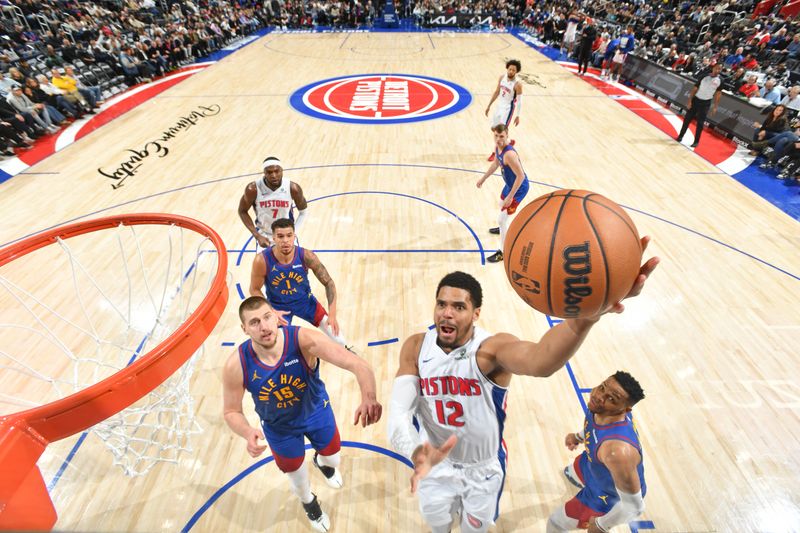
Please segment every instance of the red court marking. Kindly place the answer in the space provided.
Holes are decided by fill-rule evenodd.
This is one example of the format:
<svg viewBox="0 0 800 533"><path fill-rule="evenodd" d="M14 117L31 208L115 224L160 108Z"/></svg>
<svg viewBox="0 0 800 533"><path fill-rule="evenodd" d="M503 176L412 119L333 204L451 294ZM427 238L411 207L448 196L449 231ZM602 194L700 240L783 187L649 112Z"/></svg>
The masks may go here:
<svg viewBox="0 0 800 533"><path fill-rule="evenodd" d="M184 69L173 72L168 75L174 77L160 83L156 83L126 98L125 93L112 97L121 99L102 111L83 124L75 136L75 140L80 139L144 102L204 69L190 66ZM18 153L17 158L28 166L32 166L55 153L56 140L64 131L55 134L41 137L30 150Z"/></svg>
<svg viewBox="0 0 800 533"><path fill-rule="evenodd" d="M398 118L422 112L426 114L434 113L454 103L457 97L450 88L435 81L426 79L419 79L409 76L366 76L346 80L336 79L314 88L306 94L305 98L309 106L320 112L342 116L364 118ZM386 97L393 92L386 87L395 87L394 94L399 95L393 100ZM402 104L407 94L407 105Z"/></svg>

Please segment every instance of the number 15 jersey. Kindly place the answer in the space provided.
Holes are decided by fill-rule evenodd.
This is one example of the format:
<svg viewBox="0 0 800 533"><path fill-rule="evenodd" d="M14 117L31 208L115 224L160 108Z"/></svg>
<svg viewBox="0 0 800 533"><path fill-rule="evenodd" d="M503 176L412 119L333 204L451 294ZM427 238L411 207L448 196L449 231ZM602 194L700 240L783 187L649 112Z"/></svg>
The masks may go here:
<svg viewBox="0 0 800 533"><path fill-rule="evenodd" d="M436 344L437 336L436 328L425 334L418 358L418 365L421 395L416 408L416 415L431 443L438 448L452 433L458 437L458 442L448 457L450 461L463 464L480 463L499 458L505 464L506 451L503 436L507 389L492 382L479 369L476 356L479 347L491 334L475 326L473 337L464 345L447 354Z"/></svg>

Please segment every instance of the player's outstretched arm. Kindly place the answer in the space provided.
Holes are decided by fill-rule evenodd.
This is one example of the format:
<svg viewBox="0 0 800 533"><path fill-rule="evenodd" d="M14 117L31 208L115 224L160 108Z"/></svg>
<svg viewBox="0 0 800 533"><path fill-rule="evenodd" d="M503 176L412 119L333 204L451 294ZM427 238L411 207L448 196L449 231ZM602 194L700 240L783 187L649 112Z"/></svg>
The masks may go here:
<svg viewBox="0 0 800 533"><path fill-rule="evenodd" d="M325 288L328 305L328 324L330 325L334 335L339 336L339 327L337 319L337 294L334 281L321 261L315 253L306 249L305 252L305 263L308 268L313 271L316 277Z"/></svg>
<svg viewBox="0 0 800 533"><path fill-rule="evenodd" d="M258 443L259 439L264 439L263 432L251 426L244 415L242 407L242 400L244 395L243 376L242 368L237 349L227 359L223 369L223 413L226 424L238 435L244 438L247 442L247 451L252 457L256 457L266 450L266 446Z"/></svg>
<svg viewBox="0 0 800 533"><path fill-rule="evenodd" d="M495 159L490 165L489 169L485 173L478 181L476 185L480 189L484 183L499 167L500 163Z"/></svg>
<svg viewBox="0 0 800 533"><path fill-rule="evenodd" d="M569 359L575 354L585 339L593 325L606 313L620 313L625 310L622 302L616 302L601 313L593 317L581 319L568 319L547 331L538 342L521 341L512 335L504 333L498 334L486 341L484 349L493 354L497 365L512 373L540 377L548 377L564 366ZM652 257L641 266L639 274L626 298L632 298L640 294L648 278L656 268L660 260L656 257ZM642 246L645 251L651 239L648 235L642 238Z"/></svg>
<svg viewBox="0 0 800 533"><path fill-rule="evenodd" d="M316 330L301 328L298 333L298 338L301 351L310 363L314 363L313 359L318 358L354 374L361 390L362 402L355 411L354 426L361 421L362 427L379 422L382 412L382 407L376 398L376 384L374 374L368 362L330 339L324 334Z"/></svg>

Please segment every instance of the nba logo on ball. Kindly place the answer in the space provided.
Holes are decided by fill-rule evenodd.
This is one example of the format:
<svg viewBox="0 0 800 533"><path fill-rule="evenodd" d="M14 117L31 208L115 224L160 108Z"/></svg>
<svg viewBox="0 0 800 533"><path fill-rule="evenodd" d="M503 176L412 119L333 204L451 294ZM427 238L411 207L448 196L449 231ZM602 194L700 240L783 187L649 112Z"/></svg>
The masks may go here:
<svg viewBox="0 0 800 533"><path fill-rule="evenodd" d="M471 103L471 94L464 88L444 80L424 76L400 74L361 74L327 79L304 86L293 93L290 98L290 105L300 112L319 119L358 124L394 124L436 119L458 112Z"/></svg>

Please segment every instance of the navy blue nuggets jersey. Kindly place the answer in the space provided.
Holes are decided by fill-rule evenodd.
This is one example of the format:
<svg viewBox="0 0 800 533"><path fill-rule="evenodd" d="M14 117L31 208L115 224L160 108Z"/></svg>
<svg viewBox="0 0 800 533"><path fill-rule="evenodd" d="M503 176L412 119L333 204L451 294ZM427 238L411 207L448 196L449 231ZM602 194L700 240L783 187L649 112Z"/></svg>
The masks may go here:
<svg viewBox="0 0 800 533"><path fill-rule="evenodd" d="M274 247L264 250L262 254L265 260L267 271L264 284L266 288L268 299L273 306L282 309L289 309L306 305L311 295L311 290L308 278L308 271L304 263L305 251L302 247L296 246L293 258L289 264L282 264L278 261L273 252Z"/></svg>
<svg viewBox="0 0 800 533"><path fill-rule="evenodd" d="M517 177L513 170L504 163L504 158L507 153L511 151L517 152L511 144L504 146L502 151L495 150L497 160L501 166L503 179L505 184L503 191L504 191L504 196L508 194L513 187ZM529 189L529 183L526 175L525 175L521 185L515 194L513 199L520 201L525 197Z"/></svg>
<svg viewBox="0 0 800 533"><path fill-rule="evenodd" d="M597 458L597 451L602 443L609 440L621 440L635 447L642 458L637 467L638 476L641 486L642 497L646 494L646 488L643 464L643 454L639 439L630 411L626 416L625 420L605 425L599 425L595 423L593 414L589 413L585 420L583 436L586 448L580 459L580 468L585 486L576 497L588 507L598 512L607 513L616 504L619 499L611 473Z"/></svg>
<svg viewBox="0 0 800 533"><path fill-rule="evenodd" d="M313 423L319 413L325 411L329 403L329 398L324 385L319 375L319 359L315 368L310 368L300 350L298 336L300 327L286 326L278 329L284 336L284 347L281 359L273 366L269 366L258 358L252 347L252 343L250 339L240 345L238 351L243 370L244 388L252 394L255 405L255 409L265 427L271 430L289 432L308 429Z"/></svg>

